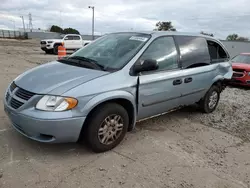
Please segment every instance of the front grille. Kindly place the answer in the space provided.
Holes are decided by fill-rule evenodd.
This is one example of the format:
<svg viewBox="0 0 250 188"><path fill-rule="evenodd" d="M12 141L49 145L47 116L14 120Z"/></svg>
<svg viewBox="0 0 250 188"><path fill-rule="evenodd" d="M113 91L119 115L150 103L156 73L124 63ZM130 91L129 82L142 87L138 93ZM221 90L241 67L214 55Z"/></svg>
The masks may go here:
<svg viewBox="0 0 250 188"><path fill-rule="evenodd" d="M13 98L11 98L10 102L10 106L15 109L17 109L23 105L24 103L21 102Z"/></svg>
<svg viewBox="0 0 250 188"><path fill-rule="evenodd" d="M234 72L245 72L245 70L243 69L233 69Z"/></svg>
<svg viewBox="0 0 250 188"><path fill-rule="evenodd" d="M28 100L33 96L34 96L34 93L27 91L21 88L20 88L16 91L15 95L18 97L27 101Z"/></svg>
<svg viewBox="0 0 250 188"><path fill-rule="evenodd" d="M13 92L13 90L17 87L13 81L10 86L10 91Z"/></svg>
<svg viewBox="0 0 250 188"><path fill-rule="evenodd" d="M10 86L9 89L6 94L5 99L8 105L15 109L17 109L21 107L25 102L26 101L27 101L36 94L31 92L30 92L19 87L15 85L14 81ZM14 97L15 95L15 99Z"/></svg>
<svg viewBox="0 0 250 188"><path fill-rule="evenodd" d="M239 77L237 78L242 77L245 75L242 73L233 73L233 77Z"/></svg>
<svg viewBox="0 0 250 188"><path fill-rule="evenodd" d="M10 96L9 93L10 92L7 92L5 97L6 101L8 101Z"/></svg>
<svg viewBox="0 0 250 188"><path fill-rule="evenodd" d="M40 44L46 44L46 41L41 41Z"/></svg>

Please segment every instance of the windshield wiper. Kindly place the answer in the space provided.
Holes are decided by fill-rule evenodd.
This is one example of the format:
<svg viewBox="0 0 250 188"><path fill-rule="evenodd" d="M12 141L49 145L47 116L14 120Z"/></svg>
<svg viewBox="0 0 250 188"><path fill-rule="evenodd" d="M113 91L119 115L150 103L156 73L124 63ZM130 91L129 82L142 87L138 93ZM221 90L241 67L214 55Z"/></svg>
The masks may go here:
<svg viewBox="0 0 250 188"><path fill-rule="evenodd" d="M97 61L90 58L88 58L81 56L73 56L66 58L69 59L74 59L81 60L89 62L93 62L96 63Z"/></svg>
<svg viewBox="0 0 250 188"><path fill-rule="evenodd" d="M97 67L101 70L105 70L104 71L106 70L104 66L97 63L97 61L92 59L81 56L74 56L66 58L69 59L74 59L90 63L96 67Z"/></svg>
<svg viewBox="0 0 250 188"><path fill-rule="evenodd" d="M86 61L84 62L78 60L72 59L63 58L58 60L57 61L59 62L71 65L73 65L86 68L95 69L96 67L97 66L93 66L93 64Z"/></svg>

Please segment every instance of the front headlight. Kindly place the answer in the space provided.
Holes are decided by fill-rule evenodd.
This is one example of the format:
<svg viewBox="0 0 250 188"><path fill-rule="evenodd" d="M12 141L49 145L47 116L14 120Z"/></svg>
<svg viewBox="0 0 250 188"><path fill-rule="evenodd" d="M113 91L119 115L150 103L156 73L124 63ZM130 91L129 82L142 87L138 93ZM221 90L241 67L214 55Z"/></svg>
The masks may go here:
<svg viewBox="0 0 250 188"><path fill-rule="evenodd" d="M64 111L73 109L77 104L78 103L77 99L72 98L68 97L52 96L46 95L42 98L41 98L39 102L37 103L36 108L37 109L45 111Z"/></svg>
<svg viewBox="0 0 250 188"><path fill-rule="evenodd" d="M48 43L53 43L53 41L48 41Z"/></svg>

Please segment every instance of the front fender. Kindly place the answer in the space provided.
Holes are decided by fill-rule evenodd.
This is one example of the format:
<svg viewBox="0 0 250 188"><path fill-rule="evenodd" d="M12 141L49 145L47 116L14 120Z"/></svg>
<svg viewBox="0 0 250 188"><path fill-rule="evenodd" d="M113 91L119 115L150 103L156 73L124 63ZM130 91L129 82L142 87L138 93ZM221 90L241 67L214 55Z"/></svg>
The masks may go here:
<svg viewBox="0 0 250 188"><path fill-rule="evenodd" d="M112 100L117 99L125 99L129 101L130 101L133 106L134 112L135 115L136 113L136 107L135 100L135 96L130 93L126 91L110 91L98 95L94 97L90 100L87 103L81 110L81 113L86 115L97 106L102 103Z"/></svg>

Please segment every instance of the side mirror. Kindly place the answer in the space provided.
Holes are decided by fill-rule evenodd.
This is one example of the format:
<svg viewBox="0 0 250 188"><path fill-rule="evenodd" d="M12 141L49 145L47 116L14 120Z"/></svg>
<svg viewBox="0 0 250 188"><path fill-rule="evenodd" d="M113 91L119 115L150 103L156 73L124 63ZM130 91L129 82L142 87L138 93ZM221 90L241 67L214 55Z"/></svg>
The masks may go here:
<svg viewBox="0 0 250 188"><path fill-rule="evenodd" d="M69 40L68 37L65 37L64 40Z"/></svg>
<svg viewBox="0 0 250 188"><path fill-rule="evenodd" d="M150 71L157 70L159 66L158 65L157 61L152 59L146 59L148 60L144 60L137 62L134 66L134 72L137 73L145 71Z"/></svg>

